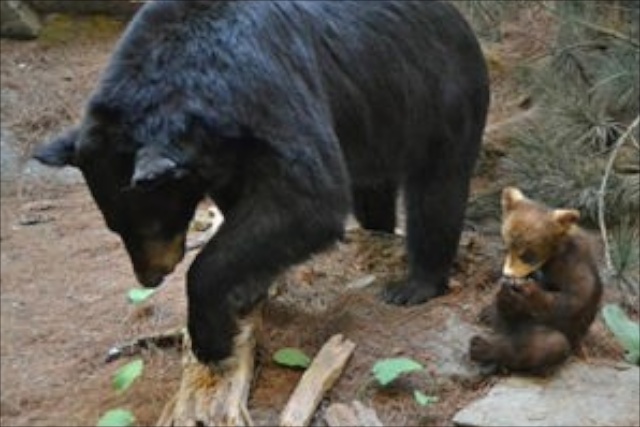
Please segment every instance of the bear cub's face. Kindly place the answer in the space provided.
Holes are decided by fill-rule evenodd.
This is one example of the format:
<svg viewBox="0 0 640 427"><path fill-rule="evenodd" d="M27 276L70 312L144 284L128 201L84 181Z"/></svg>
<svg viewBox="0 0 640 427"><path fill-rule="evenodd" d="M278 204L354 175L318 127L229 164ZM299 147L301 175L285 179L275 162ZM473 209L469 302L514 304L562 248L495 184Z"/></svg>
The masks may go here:
<svg viewBox="0 0 640 427"><path fill-rule="evenodd" d="M550 209L526 198L520 190L514 187L506 187L502 193L502 235L507 252L503 268L503 275L507 278L518 280L524 279L540 269L550 257L561 239L568 233L579 218L579 212L575 210L563 209Z"/></svg>

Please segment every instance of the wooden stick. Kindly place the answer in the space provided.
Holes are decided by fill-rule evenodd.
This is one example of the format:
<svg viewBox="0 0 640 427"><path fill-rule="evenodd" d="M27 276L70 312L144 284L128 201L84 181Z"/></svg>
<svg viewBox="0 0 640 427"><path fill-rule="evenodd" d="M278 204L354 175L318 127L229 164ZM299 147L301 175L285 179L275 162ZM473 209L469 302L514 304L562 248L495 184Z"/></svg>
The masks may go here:
<svg viewBox="0 0 640 427"><path fill-rule="evenodd" d="M349 405L342 403L332 403L327 409L325 415L325 420L330 427L364 426L379 427L383 426L374 409L366 406L362 402L355 400Z"/></svg>
<svg viewBox="0 0 640 427"><path fill-rule="evenodd" d="M291 426L307 426L325 392L331 388L342 372L355 347L354 342L344 339L340 333L330 338L320 350L311 364L302 377L281 414L279 425L286 427Z"/></svg>

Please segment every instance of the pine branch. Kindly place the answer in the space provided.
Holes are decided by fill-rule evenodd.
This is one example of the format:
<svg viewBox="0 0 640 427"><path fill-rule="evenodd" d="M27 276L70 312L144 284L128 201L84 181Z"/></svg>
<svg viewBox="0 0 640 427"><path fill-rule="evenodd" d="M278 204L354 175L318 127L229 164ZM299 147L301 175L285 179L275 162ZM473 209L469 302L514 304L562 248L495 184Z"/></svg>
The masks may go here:
<svg viewBox="0 0 640 427"><path fill-rule="evenodd" d="M559 19L564 20L581 25L585 27L598 32L605 35L624 41L637 48L640 48L640 43L632 37L608 27L601 26L584 20L579 18L563 16L561 16L552 8L547 5L543 3L542 6L550 13L555 16Z"/></svg>

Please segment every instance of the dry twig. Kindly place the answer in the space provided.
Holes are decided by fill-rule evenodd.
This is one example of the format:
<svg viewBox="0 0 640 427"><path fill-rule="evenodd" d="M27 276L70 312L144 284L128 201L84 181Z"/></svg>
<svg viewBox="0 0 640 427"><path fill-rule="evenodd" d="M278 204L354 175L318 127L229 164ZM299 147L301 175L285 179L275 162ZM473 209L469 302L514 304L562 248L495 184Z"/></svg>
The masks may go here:
<svg viewBox="0 0 640 427"><path fill-rule="evenodd" d="M608 236L605 221L605 194L607 183L619 150L630 135L634 128L638 126L640 116L637 116L633 122L619 138L615 143L611 152L605 169L604 174L598 194L598 218L599 226L604 246L605 258L606 265L608 272L611 272L613 268L610 251Z"/></svg>

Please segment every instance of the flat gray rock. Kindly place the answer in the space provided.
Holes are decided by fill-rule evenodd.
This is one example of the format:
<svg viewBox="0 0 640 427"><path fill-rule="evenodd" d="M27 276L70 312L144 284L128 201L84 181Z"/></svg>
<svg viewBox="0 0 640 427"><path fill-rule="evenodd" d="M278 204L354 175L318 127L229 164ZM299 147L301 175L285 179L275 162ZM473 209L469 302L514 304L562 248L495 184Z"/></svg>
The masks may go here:
<svg viewBox="0 0 640 427"><path fill-rule="evenodd" d="M475 401L457 413L453 420L455 424L467 426L640 426L640 372L637 366L623 365L619 368L574 362L564 366L553 376L547 379L517 376L510 377L496 384L485 397Z"/></svg>
<svg viewBox="0 0 640 427"><path fill-rule="evenodd" d="M435 317L447 318L440 327L425 331L425 335L416 339L420 347L433 358L435 371L438 377L443 377L458 381L475 381L479 379L481 373L478 365L471 363L468 357L468 348L471 337L484 331L480 326L465 321L459 314L447 307L435 308L443 312Z"/></svg>
<svg viewBox="0 0 640 427"><path fill-rule="evenodd" d="M41 24L37 14L25 3L19 0L2 0L0 3L0 36L19 39L32 39L37 37L41 30Z"/></svg>
<svg viewBox="0 0 640 427"><path fill-rule="evenodd" d="M45 188L49 186L66 185L72 185L84 182L82 175L78 169L70 167L58 168L47 167L34 160L30 159L25 161L22 157L26 156L20 150L20 144L13 133L4 128L0 127L0 193L4 195L9 194L16 191L18 186L25 190L33 188Z"/></svg>
<svg viewBox="0 0 640 427"><path fill-rule="evenodd" d="M75 184L84 182L81 172L76 168L67 166L60 168L46 166L33 159L29 159L24 165L21 171L21 179L27 184L39 185L52 184Z"/></svg>

